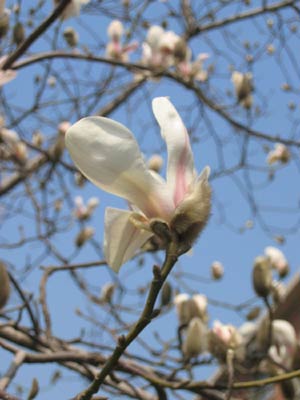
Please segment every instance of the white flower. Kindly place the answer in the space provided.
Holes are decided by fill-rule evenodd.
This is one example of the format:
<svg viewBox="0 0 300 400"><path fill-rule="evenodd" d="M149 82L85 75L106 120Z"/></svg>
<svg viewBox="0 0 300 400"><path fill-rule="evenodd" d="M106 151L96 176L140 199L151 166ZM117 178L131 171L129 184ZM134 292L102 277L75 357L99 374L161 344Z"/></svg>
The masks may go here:
<svg viewBox="0 0 300 400"><path fill-rule="evenodd" d="M127 45L123 46L121 42L124 29L123 30L123 25L121 21L117 20L113 20L109 25L107 29L107 34L110 39L106 47L106 56L114 59L119 60L126 62L128 59L128 54L133 51L137 49L138 45L138 42L133 42Z"/></svg>
<svg viewBox="0 0 300 400"><path fill-rule="evenodd" d="M184 325L189 323L194 317L200 318L202 321L206 322L207 318L207 299L205 295L197 294L191 297L187 294L182 293L175 296L174 302L180 325Z"/></svg>
<svg viewBox="0 0 300 400"><path fill-rule="evenodd" d="M272 267L273 268L277 270L280 276L285 276L289 271L289 265L287 260L282 251L272 246L267 246L264 251Z"/></svg>
<svg viewBox="0 0 300 400"><path fill-rule="evenodd" d="M252 78L252 74L250 73L246 73L244 74L237 71L233 71L231 79L234 85L237 99L240 104L245 108L251 108L253 102L252 93L253 89Z"/></svg>
<svg viewBox="0 0 300 400"><path fill-rule="evenodd" d="M185 339L183 345L182 349L185 356L189 358L199 355L207 350L207 327L200 318L194 317L190 322L188 326Z"/></svg>
<svg viewBox="0 0 300 400"><path fill-rule="evenodd" d="M211 192L208 182L209 168L205 168L198 178L196 175L191 148L187 131L178 113L167 97L155 98L152 104L154 114L161 128L162 137L166 140L168 152L167 181L147 168L137 143L132 134L126 127L112 120L102 117L90 117L80 120L69 129L66 134L66 145L75 163L82 173L95 184L106 191L124 198L132 205L132 211L128 211L111 208L106 208L104 250L107 262L116 272L120 269L121 265L133 257L135 253L153 234L150 225L151 221L159 219L168 224L170 230L176 234L180 243L184 243L185 247L190 247L207 222L210 212L210 204Z"/></svg>
<svg viewBox="0 0 300 400"><path fill-rule="evenodd" d="M281 143L277 143L274 145L274 149L269 152L267 158L267 163L270 165L274 163L279 162L283 164L286 164L290 159L290 154L289 150L286 145L285 145Z"/></svg>

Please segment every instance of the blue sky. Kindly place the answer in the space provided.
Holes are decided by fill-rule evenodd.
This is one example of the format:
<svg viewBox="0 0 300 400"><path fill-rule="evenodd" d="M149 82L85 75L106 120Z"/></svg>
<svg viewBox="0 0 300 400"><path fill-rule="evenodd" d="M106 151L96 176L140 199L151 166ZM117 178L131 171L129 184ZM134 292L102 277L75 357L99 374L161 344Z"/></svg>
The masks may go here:
<svg viewBox="0 0 300 400"><path fill-rule="evenodd" d="M291 278L299 269L299 234L297 230L288 235L276 226L288 229L298 222L299 196L299 149L293 149L293 161L286 166L275 168L275 179L268 182L270 170L266 164L266 146L272 147L272 143L250 139L247 154L247 160L251 169L224 176L220 175L221 168L232 168L239 162L241 149L245 139L244 133L237 132L213 111L199 103L193 94L167 78L156 82L151 82L128 103L119 108L111 117L132 129L146 158L159 150L166 157L165 148L150 108L151 99L157 96L168 96L179 111L188 129L193 131L192 140L196 166L199 173L206 164L212 167L213 206L211 218L207 227L194 247L192 255L183 255L169 279L175 289L185 292L186 288L176 280L176 274L180 271L199 275L200 280L190 279L185 282L192 292L206 294L209 299L238 304L254 296L251 286L251 272L254 258L263 253L265 246L279 246L274 240L275 235L284 235L286 239L282 248L291 266ZM260 115L252 111L248 121L252 128L283 137L300 137L296 123L299 119L299 92L282 93L281 86L286 80L285 68L289 73L290 81L299 86L299 77L286 54L287 48L271 57L263 50L271 41L277 49L281 45L266 26L267 17L258 17L255 28L251 22L241 22L228 29L204 34L191 41L194 54L207 51L211 56L206 65L214 65L214 72L208 82L200 86L206 94L217 101L238 121L247 121L246 111L235 105L235 98L227 96L227 90L234 91L230 80L231 70L252 71L254 78L254 105L260 107ZM106 318L102 311L88 304L88 300L80 294L67 273L58 273L50 280L48 300L53 314L53 330L55 335L68 339L78 336L83 326L91 337L108 342L108 338L95 328L81 320L75 312L78 307L97 319ZM108 281L118 279L132 289L147 285L151 278L152 264L158 260L151 255L146 258L144 267L137 269L135 261L127 263L117 277L106 267L97 268L84 273L96 292ZM89 44L94 54L103 55L106 38L106 29L109 19L88 12L62 23L61 32L66 25L76 28L80 36L80 46ZM47 400L60 395L62 388L68 399L82 388L82 381L75 378L70 372L63 370L64 379L60 385L48 387L48 366L29 366L18 372L19 382L28 382L34 377L38 377L43 388L42 398ZM26 118L18 128L20 134L28 139L33 130L42 128L45 134L52 134L60 120L69 119L73 122L86 115L87 103L80 104L76 112L68 105L60 107L57 113L49 106L42 114L48 119L46 129L36 114ZM47 66L43 64L22 69L16 80L5 87L4 94L15 105L25 109L34 97L37 89L33 81L36 74L42 74ZM81 195L86 199L95 195L101 200L91 225L96 229L95 240L102 243L104 210L108 206L127 208L125 201L108 194L88 183L81 189L74 187L70 176L67 180L72 196ZM86 62L74 62L76 69L72 71L81 81L78 89L80 93L87 93L102 84L103 74L107 74L107 66L96 64L91 67ZM163 338L175 338L177 323L174 310L167 316L161 317L142 335L153 343L152 333L156 328ZM35 242L13 252L4 250L2 257L13 262L22 271L26 266L26 261L31 255L35 259L41 251L41 246ZM34 227L26 217L16 216L13 223L6 221L0 236L14 241L18 234L18 225L23 224L27 234L34 231ZM215 319L240 325L243 320L233 312L209 304L210 323ZM67 254L72 253L72 243L78 228L74 222L65 234L57 236L55 244ZM35 271L22 273L22 283L25 289L36 291L42 272L36 264ZM268 224L276 228L268 234L261 226L248 203L252 195L256 199ZM214 260L221 261L225 268L224 278L219 282L205 282L210 275L209 267ZM46 36L31 47L32 53L48 50L55 33L51 28ZM74 261L80 262L96 260L100 257L88 243ZM147 14L154 21L166 11L165 4L154 1ZM69 80L67 67L69 62L54 60L52 64L58 76ZM43 101L67 98L58 84L53 90L49 89ZM290 32L283 32L289 40L289 44L294 54L299 54L299 41L297 36L290 38ZM260 60L252 65L244 60L249 52ZM85 30L87 23L99 36L99 42ZM180 24L173 20L169 27L181 35ZM286 105L290 101L295 101L297 107L293 116ZM43 260L43 265L58 265L58 261L50 257ZM138 298L129 294L125 300L132 305ZM90 109L93 114L105 100L99 99L99 103ZM244 229L247 220L253 220L253 229ZM140 40L146 33L138 28L136 39ZM11 304L18 303L17 295L13 294ZM86 85L90 78L95 82L92 88ZM64 206L63 213L70 212L67 201ZM59 39L58 48L64 48L63 40ZM212 44L216 45L219 52L214 54ZM242 44L249 41L250 51ZM59 187L54 187L55 196L59 194ZM71 92L76 94L76 89L70 84ZM66 152L64 160L71 162ZM157 254L158 259L162 261L162 254ZM281 213L276 212L277 208L283 209ZM56 223L64 224L63 218ZM19 113L14 109L14 118ZM220 153L225 160L220 162ZM8 209L9 201L3 206ZM278 22L274 16L275 28ZM139 57L138 52L132 60Z"/></svg>

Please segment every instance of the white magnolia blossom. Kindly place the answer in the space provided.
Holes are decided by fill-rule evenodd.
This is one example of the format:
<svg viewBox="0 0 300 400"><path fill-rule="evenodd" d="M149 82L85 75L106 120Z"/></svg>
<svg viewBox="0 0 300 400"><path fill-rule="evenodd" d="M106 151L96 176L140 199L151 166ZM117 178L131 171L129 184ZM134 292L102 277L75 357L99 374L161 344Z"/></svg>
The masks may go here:
<svg viewBox="0 0 300 400"><path fill-rule="evenodd" d="M122 38L124 29L121 21L117 20L113 20L109 25L107 29L107 34L110 39L106 47L106 56L114 59L123 61L127 61L129 53L137 49L138 45L138 42L133 42L127 45L122 46Z"/></svg>
<svg viewBox="0 0 300 400"><path fill-rule="evenodd" d="M194 317L189 323L186 333L186 336L183 345L182 350L185 357L189 358L197 356L202 353L207 352L207 334L208 332L207 327L200 318Z"/></svg>
<svg viewBox="0 0 300 400"><path fill-rule="evenodd" d="M296 333L294 328L287 320L273 320L272 327L272 344L269 350L269 355L273 361L279 364L288 369L292 367L293 358L297 347L297 342Z"/></svg>
<svg viewBox="0 0 300 400"><path fill-rule="evenodd" d="M21 163L25 163L28 158L28 152L26 144L22 142L19 136L15 131L4 128L0 129L0 137L3 143L1 146L1 153L4 158L9 158L13 157L14 158Z"/></svg>
<svg viewBox="0 0 300 400"><path fill-rule="evenodd" d="M152 105L154 114L160 126L162 135L167 144L168 154L167 177L166 181L158 175L148 169L133 134L124 126L117 122L103 117L90 117L80 120L69 129L66 134L66 145L74 162L83 174L95 184L106 191L124 198L131 204L131 211L107 208L105 215L105 229L104 252L108 263L116 273L124 263L134 256L135 252L154 234L149 224L154 220L164 221L186 247L190 247L207 222L210 212L210 204L211 192L208 180L210 170L207 166L198 178L194 168L193 154L191 150L188 133L178 113L167 97L161 97L153 100Z"/></svg>
<svg viewBox="0 0 300 400"><path fill-rule="evenodd" d="M81 6L88 4L90 1L91 0L71 0L71 1L65 8L62 14L61 15L61 19L66 19L80 15L80 12ZM60 0L54 0L54 5L56 6L59 4Z"/></svg>
<svg viewBox="0 0 300 400"><path fill-rule="evenodd" d="M207 318L207 296L200 294L198 294L191 296L182 292L174 297L174 302L180 325L184 325L189 323L194 317L200 318L202 321L206 322Z"/></svg>
<svg viewBox="0 0 300 400"><path fill-rule="evenodd" d="M286 164L290 159L290 154L289 150L286 145L285 145L281 143L277 143L274 145L274 149L269 152L267 158L267 162L270 166L271 165L277 162L284 164Z"/></svg>
<svg viewBox="0 0 300 400"><path fill-rule="evenodd" d="M210 57L207 53L200 53L197 57L195 61L192 61L192 55L191 51L187 51L187 54L186 59L178 63L177 66L178 71L182 76L185 80L193 79L197 81L203 82L207 80L208 76L208 74L206 70L204 70L203 65L204 61Z"/></svg>
<svg viewBox="0 0 300 400"><path fill-rule="evenodd" d="M236 71L235 70L232 74L231 80L232 80L235 90L237 99L240 104L245 108L251 108L253 101L252 95L253 87L252 80L253 78L251 73L246 73L244 74L240 72Z"/></svg>
<svg viewBox="0 0 300 400"><path fill-rule="evenodd" d="M99 202L98 198L94 197L92 197L88 200L86 204L84 202L82 197L80 196L76 196L74 200L75 206L74 210L73 211L75 217L80 220L85 220L91 217L92 214L97 206L98 206Z"/></svg>
<svg viewBox="0 0 300 400"><path fill-rule="evenodd" d="M174 52L176 44L181 38L172 31L165 31L162 27L154 25L149 28L147 35L146 40L142 45L143 54L142 55L142 62L146 65L157 67L168 67L174 64Z"/></svg>
<svg viewBox="0 0 300 400"><path fill-rule="evenodd" d="M289 269L289 265L287 260L283 252L276 248L272 246L267 246L264 251L272 267L273 268L277 270L280 276L284 276L288 273Z"/></svg>

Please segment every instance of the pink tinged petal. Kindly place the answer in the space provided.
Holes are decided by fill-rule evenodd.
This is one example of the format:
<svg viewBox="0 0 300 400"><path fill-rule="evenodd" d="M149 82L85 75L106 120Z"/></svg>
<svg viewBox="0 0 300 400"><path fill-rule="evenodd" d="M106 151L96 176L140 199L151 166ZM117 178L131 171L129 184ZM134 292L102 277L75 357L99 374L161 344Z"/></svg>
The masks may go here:
<svg viewBox="0 0 300 400"><path fill-rule="evenodd" d="M153 235L153 233L136 227L131 221L131 218L134 213L127 211L111 208L107 208L105 212L105 230L104 251L107 263L117 274L121 266L135 255L137 250Z"/></svg>
<svg viewBox="0 0 300 400"><path fill-rule="evenodd" d="M166 183L156 178L148 169L143 159L136 141L132 134L126 127L115 121L102 117L88 117L79 121L70 128L66 134L66 145L70 153L73 160L82 173L96 185L106 191L121 197L136 205L148 218L158 217L168 220L173 212L174 208L171 194L168 189Z"/></svg>
<svg viewBox="0 0 300 400"><path fill-rule="evenodd" d="M167 97L160 97L153 100L152 105L154 114L161 129L161 133L167 145L168 155L167 178L167 183L173 195L175 206L180 203L188 190L190 184L193 183L195 176L193 156L190 145L189 137L186 129L179 115L174 107Z"/></svg>

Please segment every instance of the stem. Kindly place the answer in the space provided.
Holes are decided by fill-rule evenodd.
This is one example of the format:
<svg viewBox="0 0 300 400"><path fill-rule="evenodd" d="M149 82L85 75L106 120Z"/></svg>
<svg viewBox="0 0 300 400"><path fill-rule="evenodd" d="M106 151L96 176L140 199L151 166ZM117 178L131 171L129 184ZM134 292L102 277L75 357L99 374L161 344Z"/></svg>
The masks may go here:
<svg viewBox="0 0 300 400"><path fill-rule="evenodd" d="M161 288L176 262L178 257L177 254L178 248L176 242L172 241L169 245L166 253L166 257L163 265L161 269L155 266L154 269L154 278L153 278L145 305L141 315L138 320L126 336L121 336L119 339L118 344L111 356L104 365L101 371L97 375L94 380L89 386L89 387L80 393L74 398L77 400L90 400L93 394L97 393L101 385L104 381L108 374L110 374L118 362L119 359L130 344L147 326L155 316L154 306Z"/></svg>

